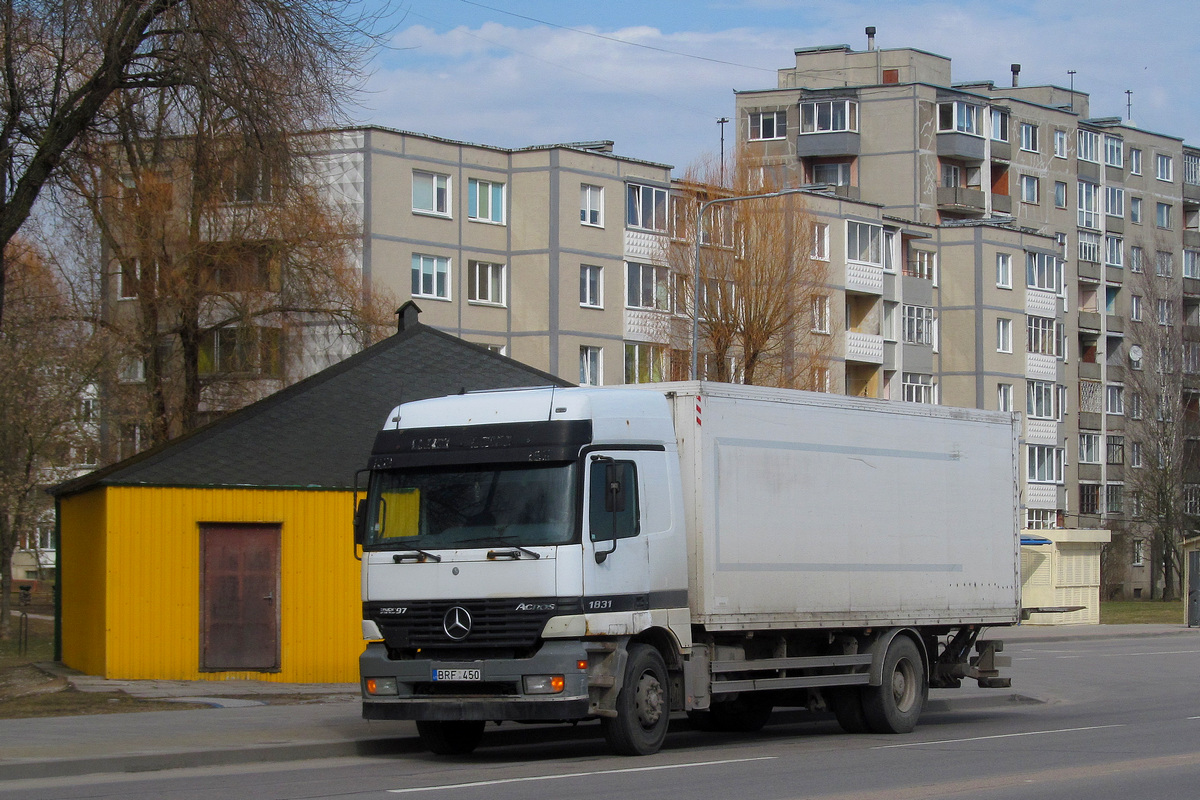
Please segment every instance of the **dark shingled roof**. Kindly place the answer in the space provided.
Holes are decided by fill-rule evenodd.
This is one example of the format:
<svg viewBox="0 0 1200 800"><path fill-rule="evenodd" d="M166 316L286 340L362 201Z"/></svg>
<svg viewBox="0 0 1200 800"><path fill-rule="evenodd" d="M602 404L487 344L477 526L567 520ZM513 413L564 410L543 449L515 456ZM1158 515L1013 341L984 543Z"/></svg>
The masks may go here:
<svg viewBox="0 0 1200 800"><path fill-rule="evenodd" d="M570 386L561 379L415 321L414 306L401 309L402 329L397 334L313 376L182 437L112 465L51 488L55 496L75 494L97 486L284 487L351 488L355 472L364 467L375 438L389 412L399 403L453 394L464 391L532 386Z"/></svg>

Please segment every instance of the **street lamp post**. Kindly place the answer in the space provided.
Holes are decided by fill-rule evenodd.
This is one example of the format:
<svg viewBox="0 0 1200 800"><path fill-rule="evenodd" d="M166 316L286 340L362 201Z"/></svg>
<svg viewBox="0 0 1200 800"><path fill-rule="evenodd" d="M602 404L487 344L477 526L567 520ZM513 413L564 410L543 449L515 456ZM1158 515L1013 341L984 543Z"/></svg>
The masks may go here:
<svg viewBox="0 0 1200 800"><path fill-rule="evenodd" d="M691 351L690 380L696 380L698 376L698 352L701 276L700 278L701 252L701 229L704 213L711 206L723 203L731 203L739 201L772 198L804 192L804 188L797 187L784 189L778 191L753 195L724 197L702 202L697 212L695 232L694 283L693 315L691 333Z"/></svg>

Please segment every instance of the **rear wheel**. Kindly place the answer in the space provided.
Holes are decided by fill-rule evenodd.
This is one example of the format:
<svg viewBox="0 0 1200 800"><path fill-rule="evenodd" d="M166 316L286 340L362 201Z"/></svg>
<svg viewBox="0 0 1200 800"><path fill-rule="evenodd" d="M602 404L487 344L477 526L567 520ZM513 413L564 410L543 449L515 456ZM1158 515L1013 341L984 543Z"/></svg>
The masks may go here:
<svg viewBox="0 0 1200 800"><path fill-rule="evenodd" d="M471 753L479 745L486 723L482 721L417 721L416 726L420 740L427 749L438 755L463 755Z"/></svg>
<svg viewBox="0 0 1200 800"><path fill-rule="evenodd" d="M607 742L614 751L623 755L648 755L657 752L665 740L670 714L669 681L665 661L654 647L639 643L630 645L622 687L616 702L617 717L602 719L602 728Z"/></svg>
<svg viewBox="0 0 1200 800"><path fill-rule="evenodd" d="M862 691L859 686L828 689L824 690L824 694L827 704L833 712L839 724L846 733L854 734L867 732L869 728L863 709Z"/></svg>
<svg viewBox="0 0 1200 800"><path fill-rule="evenodd" d="M908 733L914 729L928 695L928 677L920 652L913 640L904 635L898 635L890 642L884 660L881 686L866 686L863 691L863 712L870 729L877 733Z"/></svg>

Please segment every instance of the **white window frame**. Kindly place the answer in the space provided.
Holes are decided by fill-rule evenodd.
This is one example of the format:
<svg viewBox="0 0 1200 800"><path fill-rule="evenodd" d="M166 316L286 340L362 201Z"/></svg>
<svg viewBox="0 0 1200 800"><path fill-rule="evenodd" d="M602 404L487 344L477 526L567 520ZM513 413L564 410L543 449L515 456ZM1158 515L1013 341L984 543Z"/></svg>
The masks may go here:
<svg viewBox="0 0 1200 800"><path fill-rule="evenodd" d="M1006 412L1012 412L1014 399L1013 384L999 383L997 386L997 406L999 411Z"/></svg>
<svg viewBox="0 0 1200 800"><path fill-rule="evenodd" d="M997 253L996 258L996 284L998 288L1012 289L1012 256L1008 253Z"/></svg>
<svg viewBox="0 0 1200 800"><path fill-rule="evenodd" d="M667 311L671 309L669 282L669 267L628 261L626 265L625 303L627 308L644 310ZM637 298L632 296L636 287Z"/></svg>
<svg viewBox="0 0 1200 800"><path fill-rule="evenodd" d="M1077 193L1078 203L1077 215L1079 228L1099 229L1100 225L1099 198L1099 185L1091 181L1077 181L1078 189Z"/></svg>
<svg viewBox="0 0 1200 800"><path fill-rule="evenodd" d="M1027 288L1036 289L1057 293L1062 292L1062 262L1055 256L1050 254L1027 251L1026 255L1027 265Z"/></svg>
<svg viewBox="0 0 1200 800"><path fill-rule="evenodd" d="M1027 481L1031 483L1054 484L1063 484L1064 449L1050 445L1041 445L1027 444Z"/></svg>
<svg viewBox="0 0 1200 800"><path fill-rule="evenodd" d="M1143 273L1145 268L1144 250L1141 246L1133 245L1130 249L1130 270L1134 273Z"/></svg>
<svg viewBox="0 0 1200 800"><path fill-rule="evenodd" d="M1173 277L1173 253L1169 251L1162 251L1160 250L1156 252L1156 266L1155 273L1157 277Z"/></svg>
<svg viewBox="0 0 1200 800"><path fill-rule="evenodd" d="M1108 383L1105 389L1105 412L1107 415L1124 416L1124 384Z"/></svg>
<svg viewBox="0 0 1200 800"><path fill-rule="evenodd" d="M668 215L668 193L665 188L643 184L629 183L626 190L627 204L626 224L628 228L659 232L667 231Z"/></svg>
<svg viewBox="0 0 1200 800"><path fill-rule="evenodd" d="M871 264L882 267L884 262L883 251L883 225L847 220L846 225L846 261Z"/></svg>
<svg viewBox="0 0 1200 800"><path fill-rule="evenodd" d="M507 288L507 270L505 264L472 259L468 261L468 286L467 291L469 304L497 306L502 307L506 306ZM484 280L480 280L482 275Z"/></svg>
<svg viewBox="0 0 1200 800"><path fill-rule="evenodd" d="M942 102L938 104L938 132L956 132L976 136L982 136L980 113L981 106L961 100ZM945 118L947 107L951 107L949 123Z"/></svg>
<svg viewBox="0 0 1200 800"><path fill-rule="evenodd" d="M447 257L420 253L412 253L412 297L449 301L452 299L450 272L451 259ZM440 277L443 286L438 286Z"/></svg>
<svg viewBox="0 0 1200 800"><path fill-rule="evenodd" d="M1021 201L1028 204L1038 204L1040 200L1040 181L1036 176L1025 174L1020 175L1020 189Z"/></svg>
<svg viewBox="0 0 1200 800"><path fill-rule="evenodd" d="M412 213L417 214L450 218L452 206L452 183L451 176L444 174L414 169L412 173ZM418 204L423 203L425 199L417 197L419 186L424 186L427 181L430 203L428 207Z"/></svg>
<svg viewBox="0 0 1200 800"><path fill-rule="evenodd" d="M1020 135L1021 139L1020 150L1027 152L1039 153L1039 133L1038 126L1032 123L1022 122L1020 125Z"/></svg>
<svg viewBox="0 0 1200 800"><path fill-rule="evenodd" d="M812 236L812 249L811 256L814 260L823 261L829 261L830 257L829 252L829 223L813 223Z"/></svg>
<svg viewBox="0 0 1200 800"><path fill-rule="evenodd" d="M1068 183L1061 181L1054 181L1054 197L1055 207L1064 209L1068 207L1067 190L1068 192Z"/></svg>
<svg viewBox="0 0 1200 800"><path fill-rule="evenodd" d="M1138 148L1129 148L1129 155L1130 173L1133 175L1142 175L1142 150Z"/></svg>
<svg viewBox="0 0 1200 800"><path fill-rule="evenodd" d="M1123 140L1119 137L1109 135L1105 135L1104 140L1104 165L1119 168L1123 167L1123 155L1124 145Z"/></svg>
<svg viewBox="0 0 1200 800"><path fill-rule="evenodd" d="M1118 236L1108 235L1105 238L1105 264L1110 267L1119 268L1123 268L1123 238Z"/></svg>
<svg viewBox="0 0 1200 800"><path fill-rule="evenodd" d="M1172 304L1170 300L1165 298L1158 298L1156 302L1156 315L1158 325L1164 327L1171 327L1173 324Z"/></svg>
<svg viewBox="0 0 1200 800"><path fill-rule="evenodd" d="M1027 352L1037 354L1050 355L1062 358L1062 324L1053 318L1031 315L1027 315Z"/></svg>
<svg viewBox="0 0 1200 800"><path fill-rule="evenodd" d="M582 225L600 228L604 228L604 187L591 184L581 184L580 189L580 220Z"/></svg>
<svg viewBox="0 0 1200 800"><path fill-rule="evenodd" d="M1057 384L1051 381L1033 380L1027 380L1027 401L1026 414L1031 419L1057 420L1061 415L1062 411L1062 395Z"/></svg>
<svg viewBox="0 0 1200 800"><path fill-rule="evenodd" d="M822 296L811 297L812 332L822 334L831 334L830 320L831 318L830 309L830 297Z"/></svg>
<svg viewBox="0 0 1200 800"><path fill-rule="evenodd" d="M858 104L856 100L846 99L807 101L800 103L800 135L806 135L833 132L858 132ZM836 109L840 106L840 114Z"/></svg>
<svg viewBox="0 0 1200 800"><path fill-rule="evenodd" d="M1098 432L1079 432L1079 448L1078 463L1083 464L1101 464L1100 448L1101 434Z"/></svg>
<svg viewBox="0 0 1200 800"><path fill-rule="evenodd" d="M1078 242L1078 260L1083 262L1096 263L1101 263L1101 251L1102 239L1099 233L1092 231L1081 231L1077 234Z"/></svg>
<svg viewBox="0 0 1200 800"><path fill-rule="evenodd" d="M1105 188L1105 211L1106 215L1112 217L1123 218L1124 214L1124 199L1125 195L1123 187L1108 185Z"/></svg>
<svg viewBox="0 0 1200 800"><path fill-rule="evenodd" d="M996 347L998 353L1012 353L1012 320L1009 318L998 318L996 327L997 343Z"/></svg>
<svg viewBox="0 0 1200 800"><path fill-rule="evenodd" d="M934 331L935 324L934 311L932 307L904 304L902 308L902 340L904 344L925 345L933 345L935 336Z"/></svg>
<svg viewBox="0 0 1200 800"><path fill-rule="evenodd" d="M1067 130L1057 129L1054 132L1054 156L1058 158L1068 158L1069 139Z"/></svg>
<svg viewBox="0 0 1200 800"><path fill-rule="evenodd" d="M786 111L751 111L748 116L748 140L753 141L766 141L787 139L787 119ZM769 135L766 134L769 127Z"/></svg>
<svg viewBox="0 0 1200 800"><path fill-rule="evenodd" d="M591 345L580 345L580 374L579 385L584 386L603 386L603 347Z"/></svg>
<svg viewBox="0 0 1200 800"><path fill-rule="evenodd" d="M1077 139L1077 160L1092 163L1099 163L1099 135L1095 132L1082 129L1079 129Z"/></svg>
<svg viewBox="0 0 1200 800"><path fill-rule="evenodd" d="M902 376L902 399L906 402L930 404L937 404L936 384L931 374L904 372Z"/></svg>
<svg viewBox="0 0 1200 800"><path fill-rule="evenodd" d="M506 184L486 179L474 178L468 178L468 219L475 222L480 222L497 225L505 225Z"/></svg>
<svg viewBox="0 0 1200 800"><path fill-rule="evenodd" d="M1138 295L1130 295L1130 317L1131 321L1138 322L1142 321L1142 296Z"/></svg>
<svg viewBox="0 0 1200 800"><path fill-rule="evenodd" d="M995 141L1009 142L1009 130L1010 116L1008 112L998 108L991 108L991 139Z"/></svg>
<svg viewBox="0 0 1200 800"><path fill-rule="evenodd" d="M1141 197L1130 196L1129 200L1130 210L1130 222L1134 224L1141 224L1143 220L1142 209L1143 202Z"/></svg>
<svg viewBox="0 0 1200 800"><path fill-rule="evenodd" d="M603 301L604 295L603 278L604 270L601 265L580 264L580 306L584 308L603 309Z"/></svg>
<svg viewBox="0 0 1200 800"><path fill-rule="evenodd" d="M1200 278L1200 250L1188 249L1183 250L1183 277L1188 278Z"/></svg>
<svg viewBox="0 0 1200 800"><path fill-rule="evenodd" d="M1169 182L1173 182L1173 159L1169 154L1161 153L1155 153L1156 179L1160 181Z"/></svg>
<svg viewBox="0 0 1200 800"><path fill-rule="evenodd" d="M1170 230L1172 227L1172 204L1159 202L1156 205L1156 227L1165 230Z"/></svg>

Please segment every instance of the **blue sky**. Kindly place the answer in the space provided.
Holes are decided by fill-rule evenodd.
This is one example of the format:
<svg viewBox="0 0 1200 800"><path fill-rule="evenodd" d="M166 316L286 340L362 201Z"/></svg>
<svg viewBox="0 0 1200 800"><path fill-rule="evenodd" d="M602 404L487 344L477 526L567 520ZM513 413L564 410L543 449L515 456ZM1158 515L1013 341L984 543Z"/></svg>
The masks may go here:
<svg viewBox="0 0 1200 800"><path fill-rule="evenodd" d="M1090 93L1092 116L1126 116L1126 90L1132 90L1132 120L1141 127L1200 143L1200 36L1200 1L1156 0L1150 13L1124 0L1101 0L870 2L847 0L722 0L699 2L609 0L601 3L540 0L394 0L389 47L379 54L353 121L508 147L612 138L619 154L683 167L719 149L719 118L733 113L733 90L774 88L776 70L793 64L796 47L843 43L865 50L865 26L876 26L878 47L915 47L952 58L954 81L990 80L1005 86L1011 79L1009 64L1022 63L1021 83L1069 86L1073 69L1075 89Z"/></svg>

